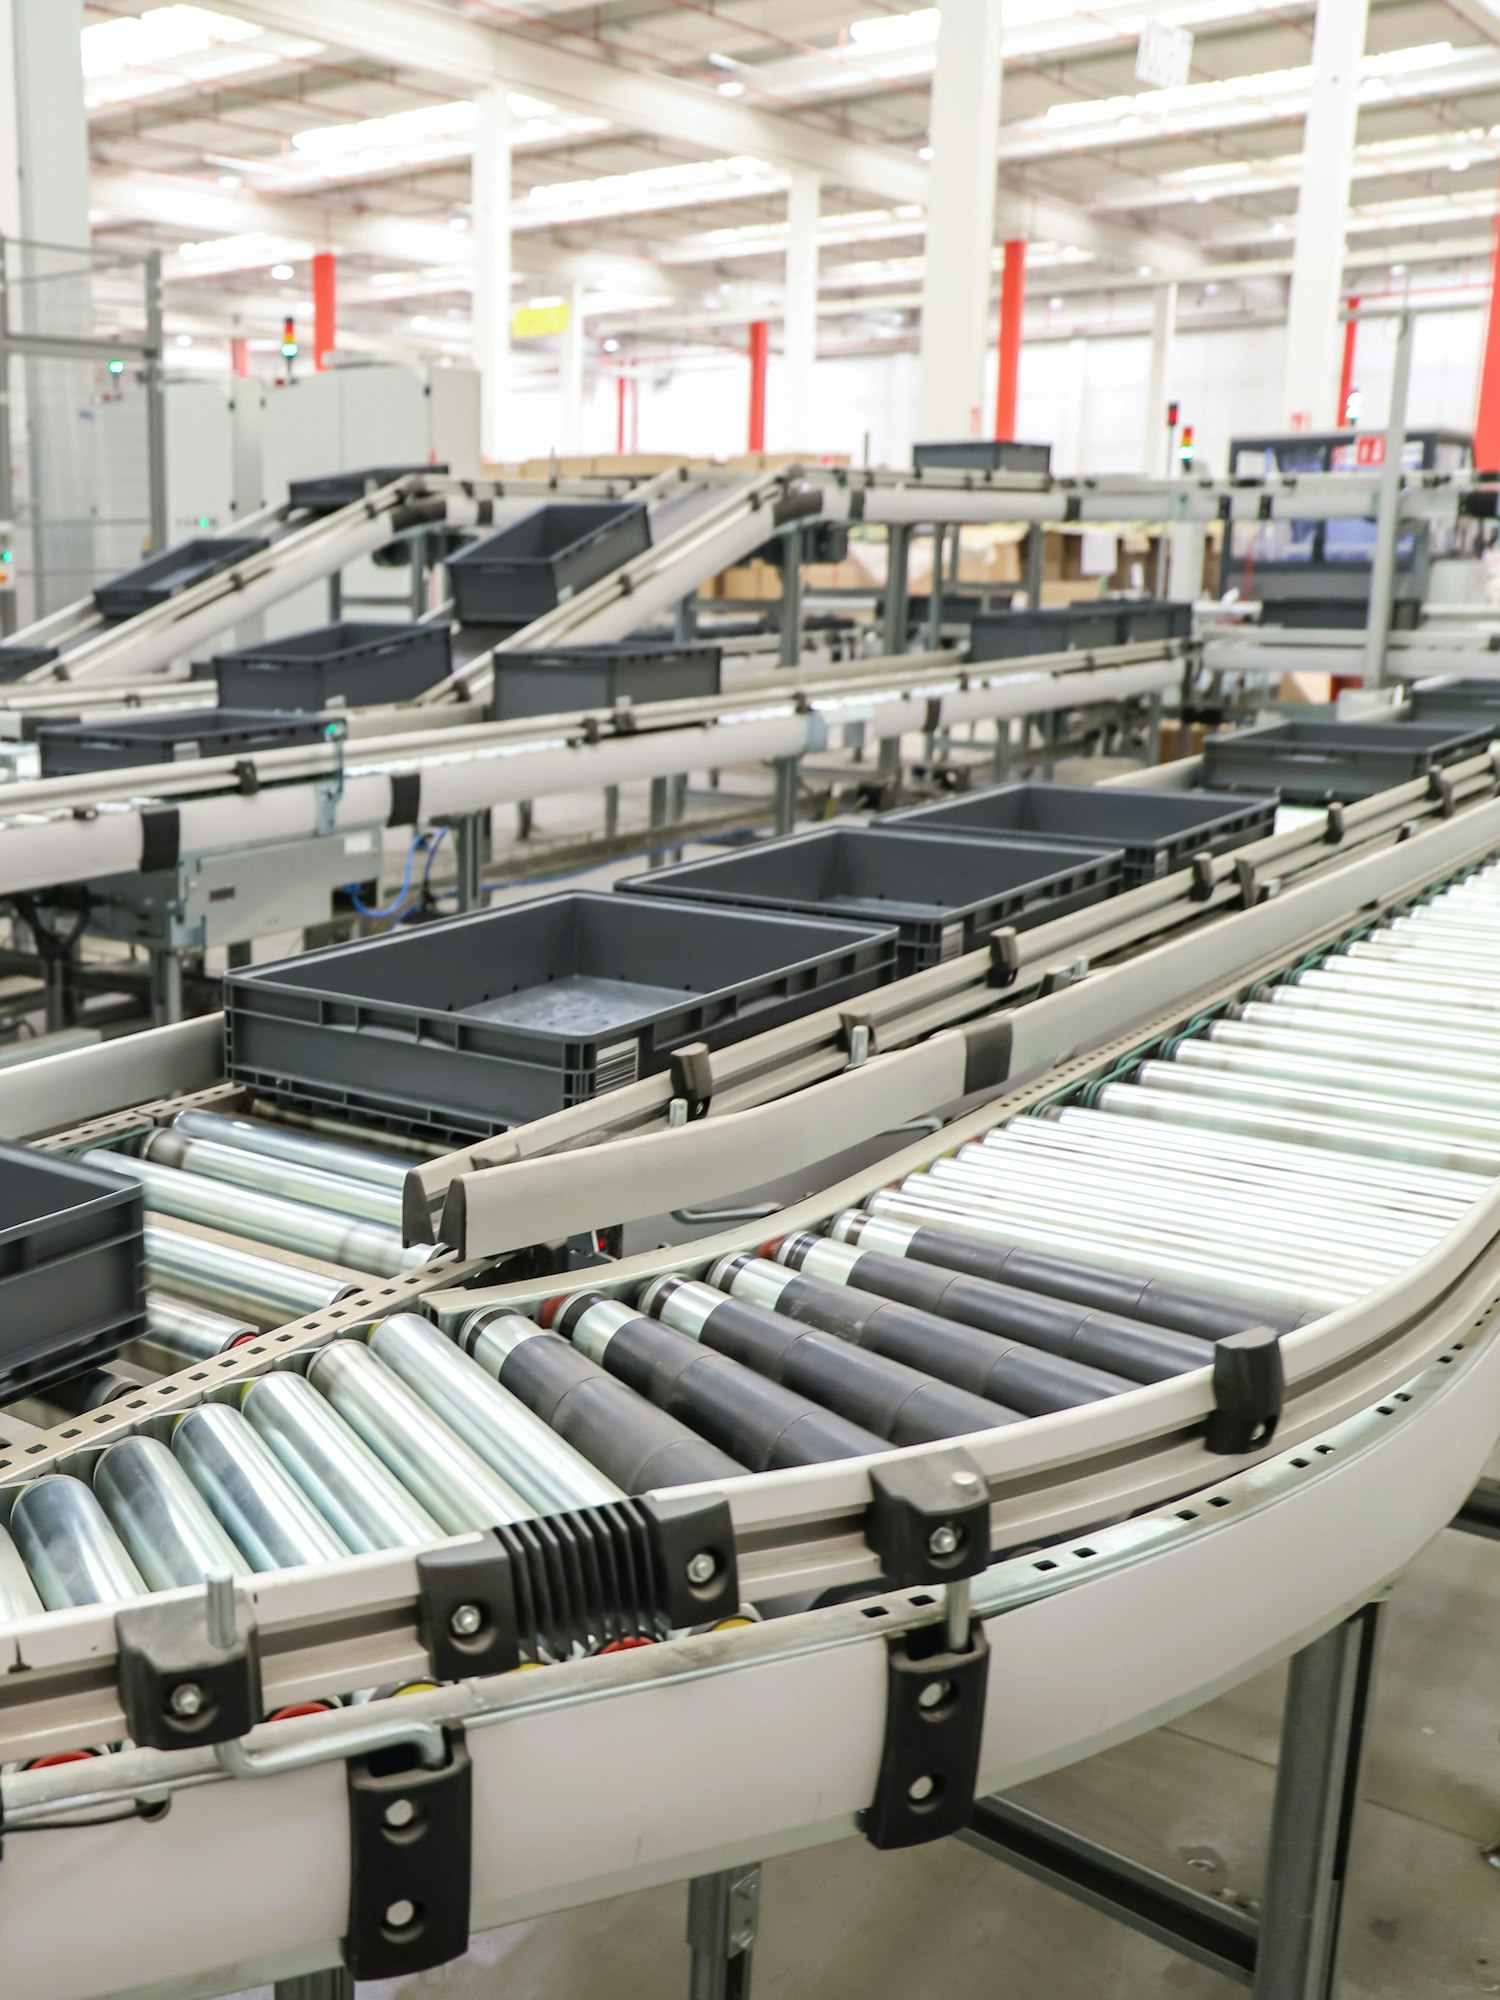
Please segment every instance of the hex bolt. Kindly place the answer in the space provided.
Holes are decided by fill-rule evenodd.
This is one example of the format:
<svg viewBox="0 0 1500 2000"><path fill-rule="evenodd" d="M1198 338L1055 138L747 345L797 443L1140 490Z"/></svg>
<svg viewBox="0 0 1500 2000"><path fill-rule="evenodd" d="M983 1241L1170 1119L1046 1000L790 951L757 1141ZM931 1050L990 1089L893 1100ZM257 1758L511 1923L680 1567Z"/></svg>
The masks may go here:
<svg viewBox="0 0 1500 2000"><path fill-rule="evenodd" d="M712 1552L705 1550L697 1553L688 1562L686 1572L689 1582L697 1586L702 1586L711 1582L717 1574L718 1564Z"/></svg>
<svg viewBox="0 0 1500 2000"><path fill-rule="evenodd" d="M483 1622L483 1615L478 1605L466 1603L455 1608L450 1618L450 1630L455 1636L466 1637L475 1635L479 1630Z"/></svg>
<svg viewBox="0 0 1500 2000"><path fill-rule="evenodd" d="M414 1904L409 1899L398 1899L388 1906L384 1914L384 1920L387 1927L393 1930L405 1929L414 1919L416 1912Z"/></svg>
<svg viewBox="0 0 1500 2000"><path fill-rule="evenodd" d="M415 1808L412 1801L406 1798L396 1798L386 1808L383 1815L384 1822L388 1827L399 1829L410 1825L415 1817Z"/></svg>
<svg viewBox="0 0 1500 2000"><path fill-rule="evenodd" d="M185 1682L178 1685L172 1692L169 1703L172 1713L180 1718L189 1719L199 1714L204 1706L203 1690L195 1683Z"/></svg>
<svg viewBox="0 0 1500 2000"><path fill-rule="evenodd" d="M922 1803L931 1797L935 1790L935 1780L929 1775L922 1775L915 1779L908 1788L908 1796L913 1803Z"/></svg>
<svg viewBox="0 0 1500 2000"><path fill-rule="evenodd" d="M958 1530L951 1524L944 1524L932 1531L928 1539L928 1547L931 1554L936 1557L947 1557L955 1554L961 1544Z"/></svg>

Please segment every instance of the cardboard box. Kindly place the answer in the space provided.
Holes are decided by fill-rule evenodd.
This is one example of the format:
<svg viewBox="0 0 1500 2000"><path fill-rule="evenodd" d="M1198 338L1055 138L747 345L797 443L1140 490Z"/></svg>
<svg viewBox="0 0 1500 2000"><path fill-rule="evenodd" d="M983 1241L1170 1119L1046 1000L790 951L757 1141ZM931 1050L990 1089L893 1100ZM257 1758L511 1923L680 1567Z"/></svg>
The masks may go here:
<svg viewBox="0 0 1500 2000"><path fill-rule="evenodd" d="M1182 724L1176 718L1164 718L1160 724L1158 762L1165 764L1184 758L1201 754L1205 737L1209 732L1205 724L1197 723L1189 725L1185 731Z"/></svg>
<svg viewBox="0 0 1500 2000"><path fill-rule="evenodd" d="M1053 579L1044 578L1041 595L1042 608L1062 607L1097 599L1100 595L1099 579L1091 578Z"/></svg>
<svg viewBox="0 0 1500 2000"><path fill-rule="evenodd" d="M779 568L761 559L724 571L716 580L719 586L717 594L721 598L735 600L775 600L781 597L781 581Z"/></svg>

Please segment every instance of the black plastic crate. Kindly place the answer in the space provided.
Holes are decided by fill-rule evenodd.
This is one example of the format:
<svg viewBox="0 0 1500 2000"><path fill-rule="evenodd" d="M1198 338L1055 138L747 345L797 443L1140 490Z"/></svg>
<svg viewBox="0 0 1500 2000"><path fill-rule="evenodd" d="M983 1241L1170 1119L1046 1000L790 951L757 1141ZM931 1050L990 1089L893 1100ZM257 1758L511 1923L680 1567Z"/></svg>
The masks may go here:
<svg viewBox="0 0 1500 2000"><path fill-rule="evenodd" d="M1050 472L1050 445L1003 440L966 439L962 440L917 443L913 448L914 469L952 469L976 471L1004 471L1045 474Z"/></svg>
<svg viewBox="0 0 1500 2000"><path fill-rule="evenodd" d="M540 1117L665 1068L672 1050L696 1039L717 1047L866 992L894 974L897 942L893 929L578 893L552 896L319 951L227 976L224 986L228 1075L279 1103L354 1113L361 1120L456 1144Z"/></svg>
<svg viewBox="0 0 1500 2000"><path fill-rule="evenodd" d="M1151 599L1143 600L1118 599L1111 602L1118 615L1118 635L1121 643L1137 643L1192 637L1192 607L1190 603Z"/></svg>
<svg viewBox="0 0 1500 2000"><path fill-rule="evenodd" d="M922 833L998 836L1010 841L1061 842L1122 852L1124 886L1134 886L1185 868L1196 853L1220 854L1273 833L1278 800L1201 792L1173 792L1022 782L901 809L878 817L875 825Z"/></svg>
<svg viewBox="0 0 1500 2000"><path fill-rule="evenodd" d="M13 642L0 645L0 683L12 682L33 671L56 660L59 656L59 648L49 646L37 646Z"/></svg>
<svg viewBox="0 0 1500 2000"><path fill-rule="evenodd" d="M1103 648L1121 643L1119 607L1102 601L1073 606L977 614L971 624L970 659L974 662L1054 653L1072 649Z"/></svg>
<svg viewBox="0 0 1500 2000"><path fill-rule="evenodd" d="M221 702L226 709L298 711L375 705L410 700L450 674L452 665L451 629L445 624L362 621L326 625L217 656L213 664Z"/></svg>
<svg viewBox="0 0 1500 2000"><path fill-rule="evenodd" d="M287 489L291 508L324 514L337 511L405 476L428 473L447 474L448 464L400 464L362 468L291 480Z"/></svg>
<svg viewBox="0 0 1500 2000"><path fill-rule="evenodd" d="M718 695L721 689L722 648L714 644L623 643L496 654L491 714L496 721L614 706L625 699L635 704Z"/></svg>
<svg viewBox="0 0 1500 2000"><path fill-rule="evenodd" d="M1285 803L1319 804L1360 799L1422 777L1432 770L1484 752L1492 734L1488 725L1467 729L1410 722L1383 723L1345 722L1300 717L1245 730L1208 736L1204 744L1204 782L1209 789L1277 793Z"/></svg>
<svg viewBox="0 0 1500 2000"><path fill-rule="evenodd" d="M200 583L245 558L258 554L270 545L266 537L198 537L157 554L93 591L96 606L106 618L126 618L156 607L178 593Z"/></svg>
<svg viewBox="0 0 1500 2000"><path fill-rule="evenodd" d="M1453 679L1415 685L1410 688L1405 720L1428 726L1450 726L1465 730L1486 729L1492 737L1500 734L1500 680L1472 679Z"/></svg>
<svg viewBox="0 0 1500 2000"><path fill-rule="evenodd" d="M449 559L448 570L457 615L462 622L530 622L648 550L652 543L649 517L644 502L565 502L545 503L498 532L460 551Z"/></svg>
<svg viewBox="0 0 1500 2000"><path fill-rule="evenodd" d="M240 756L322 740L327 726L319 715L262 711L242 712L214 708L103 722L77 722L37 728L41 776L50 777L219 756Z"/></svg>
<svg viewBox="0 0 1500 2000"><path fill-rule="evenodd" d="M1122 887L1122 853L1065 843L1011 842L956 833L945 837L878 827L833 827L751 845L719 858L682 864L622 880L616 887L645 897L678 897L750 908L795 910L848 920L896 924L900 943L899 970L903 976L976 948L986 933L999 926L1029 927L1104 899Z"/></svg>
<svg viewBox="0 0 1500 2000"><path fill-rule="evenodd" d="M72 1158L0 1141L0 1403L109 1360L125 1342L138 1336L145 1326L145 1271L142 1192L139 1185Z"/></svg>

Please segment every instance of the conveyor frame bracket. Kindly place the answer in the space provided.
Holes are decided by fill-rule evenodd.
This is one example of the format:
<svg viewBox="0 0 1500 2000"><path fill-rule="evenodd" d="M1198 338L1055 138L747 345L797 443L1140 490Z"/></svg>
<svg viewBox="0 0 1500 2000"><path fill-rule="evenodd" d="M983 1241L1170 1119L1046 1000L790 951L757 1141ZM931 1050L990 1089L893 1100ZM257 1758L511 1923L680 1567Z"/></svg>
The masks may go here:
<svg viewBox="0 0 1500 2000"><path fill-rule="evenodd" d="M207 1594L153 1598L122 1606L116 1613L117 1687L128 1736L141 1747L173 1751L239 1739L262 1721L264 1714L256 1622L246 1607L230 1591L231 1623L220 1644L210 1628L210 1600Z"/></svg>
<svg viewBox="0 0 1500 2000"><path fill-rule="evenodd" d="M878 1037L876 1024L868 1012L860 1010L844 1010L839 1015L839 1041L848 1058L848 1068L857 1068L878 1052Z"/></svg>
<svg viewBox="0 0 1500 2000"><path fill-rule="evenodd" d="M1284 1403L1284 1369L1279 1334L1269 1327L1257 1326L1227 1336L1215 1344L1212 1373L1215 1408L1209 1419L1205 1441L1209 1452L1222 1455L1240 1455L1260 1448L1270 1441L1279 1423Z"/></svg>
<svg viewBox="0 0 1500 2000"><path fill-rule="evenodd" d="M441 1545L418 1553L416 1560L419 1594L419 1635L438 1679L448 1682L471 1676L505 1674L521 1664L521 1654L515 1585L509 1555L492 1532L478 1542Z"/></svg>
<svg viewBox="0 0 1500 2000"><path fill-rule="evenodd" d="M693 1042L672 1051L669 1060L669 1074L673 1098L686 1106L686 1123L705 1117L712 1101L713 1087L711 1052L705 1042Z"/></svg>
<svg viewBox="0 0 1500 2000"><path fill-rule="evenodd" d="M1325 834L1325 841L1331 845L1339 845L1346 836L1346 818L1344 806L1336 802L1328 806Z"/></svg>
<svg viewBox="0 0 1500 2000"><path fill-rule="evenodd" d="M871 1497L865 1538L881 1564L883 1575L897 1586L939 1584L982 1573L990 1561L990 1504L987 1486L974 1460L966 1451L954 1450L873 1465L870 1472Z"/></svg>
<svg viewBox="0 0 1500 2000"><path fill-rule="evenodd" d="M1428 774L1428 795L1438 803L1440 817L1444 819L1452 818L1457 810L1457 802L1452 778L1446 771L1434 770Z"/></svg>
<svg viewBox="0 0 1500 2000"><path fill-rule="evenodd" d="M405 1746L349 1761L346 1775L350 1818L350 1869L348 1927L341 1945L344 1962L355 1981L398 1978L436 1968L464 1955L469 1945L472 1861L472 1770L462 1729L445 1729L448 1757L442 1767L425 1769Z"/></svg>
<svg viewBox="0 0 1500 2000"><path fill-rule="evenodd" d="M972 1620L963 1652L950 1651L942 1623L901 1634L887 1641L887 1703L886 1730L875 1794L870 1806L857 1815L858 1826L872 1846L883 1851L921 1845L954 1835L966 1824L974 1808L985 1713L989 1652L982 1621Z"/></svg>
<svg viewBox="0 0 1500 2000"><path fill-rule="evenodd" d="M1205 902L1211 899L1217 885L1217 877L1212 854L1206 850L1193 854L1190 864L1193 876L1190 899L1195 902Z"/></svg>
<svg viewBox="0 0 1500 2000"><path fill-rule="evenodd" d="M991 933L989 940L989 965L985 983L992 988L1005 989L1016 983L1020 969L1019 936L1013 926L1002 926Z"/></svg>

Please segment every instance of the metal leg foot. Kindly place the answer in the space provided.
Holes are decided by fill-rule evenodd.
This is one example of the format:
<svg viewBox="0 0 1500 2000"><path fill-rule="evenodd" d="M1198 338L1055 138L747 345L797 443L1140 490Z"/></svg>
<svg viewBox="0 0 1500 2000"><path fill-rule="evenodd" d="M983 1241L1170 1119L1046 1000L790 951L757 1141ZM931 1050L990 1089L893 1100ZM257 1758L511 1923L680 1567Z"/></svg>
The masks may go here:
<svg viewBox="0 0 1500 2000"><path fill-rule="evenodd" d="M691 1951L690 2000L748 2000L751 1988L752 1952L757 1933L761 1868L758 1863L698 1878L689 1883L687 1938Z"/></svg>

